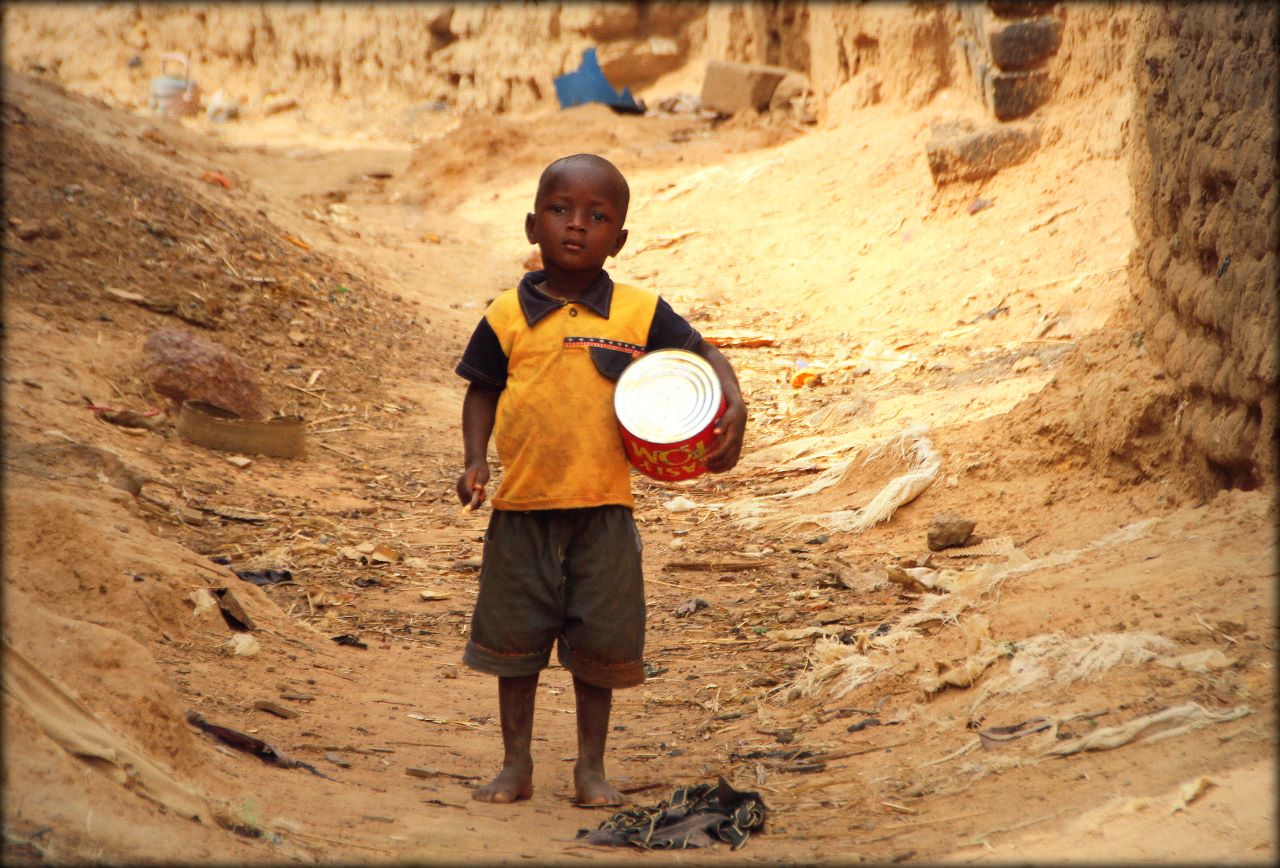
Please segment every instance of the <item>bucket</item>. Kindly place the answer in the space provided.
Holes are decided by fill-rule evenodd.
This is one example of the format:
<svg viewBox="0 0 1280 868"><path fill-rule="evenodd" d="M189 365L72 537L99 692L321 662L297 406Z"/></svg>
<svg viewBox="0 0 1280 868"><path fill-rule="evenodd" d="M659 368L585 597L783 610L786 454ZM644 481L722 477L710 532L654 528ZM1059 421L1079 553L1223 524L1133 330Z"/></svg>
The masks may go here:
<svg viewBox="0 0 1280 868"><path fill-rule="evenodd" d="M199 88L196 82L189 79L189 61L184 55L167 54L162 56L160 76L151 80L151 92L149 104L152 111L165 116L179 116L195 114L199 106Z"/></svg>
<svg viewBox="0 0 1280 868"><path fill-rule="evenodd" d="M708 471L704 459L715 438L714 427L726 407L719 380L710 364L700 356L684 350L659 350L640 357L627 367L618 380L614 395L614 407L628 460L638 471L656 480L673 481L693 478Z"/></svg>

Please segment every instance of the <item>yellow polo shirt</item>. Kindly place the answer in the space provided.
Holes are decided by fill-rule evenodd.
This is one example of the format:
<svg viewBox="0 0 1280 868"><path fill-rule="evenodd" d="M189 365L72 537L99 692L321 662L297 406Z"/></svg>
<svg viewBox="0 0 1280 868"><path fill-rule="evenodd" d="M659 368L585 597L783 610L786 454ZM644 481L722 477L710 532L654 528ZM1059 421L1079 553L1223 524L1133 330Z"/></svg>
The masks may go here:
<svg viewBox="0 0 1280 868"><path fill-rule="evenodd" d="M488 308L457 367L457 374L479 385L501 390L493 436L504 475L491 501L496 510L566 509L610 505L634 506L630 475L613 408L614 384L628 362L650 350L669 348L692 349L701 342L701 335L654 292L612 282L604 271L577 301L564 302L543 292L544 272L530 272L516 289L503 292Z"/></svg>

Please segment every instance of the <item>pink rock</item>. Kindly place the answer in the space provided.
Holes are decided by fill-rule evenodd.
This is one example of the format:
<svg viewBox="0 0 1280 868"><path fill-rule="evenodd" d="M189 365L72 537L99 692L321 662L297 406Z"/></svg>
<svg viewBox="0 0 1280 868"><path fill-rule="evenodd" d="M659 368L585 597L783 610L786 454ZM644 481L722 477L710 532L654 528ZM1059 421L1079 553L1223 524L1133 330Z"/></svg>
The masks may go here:
<svg viewBox="0 0 1280 868"><path fill-rule="evenodd" d="M145 376L155 391L179 404L186 400L200 401L233 412L245 419L264 419L270 412L254 373L245 362L221 345L179 329L163 328L150 333L142 348L147 357Z"/></svg>

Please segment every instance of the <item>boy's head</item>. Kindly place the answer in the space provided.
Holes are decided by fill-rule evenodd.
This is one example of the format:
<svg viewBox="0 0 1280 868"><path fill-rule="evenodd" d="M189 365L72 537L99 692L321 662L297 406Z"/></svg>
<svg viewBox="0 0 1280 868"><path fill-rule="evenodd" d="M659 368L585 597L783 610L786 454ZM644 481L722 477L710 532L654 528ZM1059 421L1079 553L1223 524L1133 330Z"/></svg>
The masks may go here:
<svg viewBox="0 0 1280 868"><path fill-rule="evenodd" d="M531 244L539 244L544 264L549 271L580 272L599 270L607 258L620 252L628 234L624 226L629 204L629 187L621 172L610 162L594 154L578 154L558 159L547 166L540 177L533 210L526 218L526 235Z"/></svg>

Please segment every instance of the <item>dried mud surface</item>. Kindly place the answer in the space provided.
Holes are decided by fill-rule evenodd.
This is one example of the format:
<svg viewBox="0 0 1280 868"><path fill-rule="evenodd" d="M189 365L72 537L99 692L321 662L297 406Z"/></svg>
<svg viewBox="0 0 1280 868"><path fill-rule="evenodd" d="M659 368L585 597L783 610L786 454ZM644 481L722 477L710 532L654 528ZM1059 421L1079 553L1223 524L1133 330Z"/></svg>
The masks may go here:
<svg viewBox="0 0 1280 868"><path fill-rule="evenodd" d="M461 383L450 370L486 301L518 278L529 251L521 229L538 171L555 152L518 142L524 130L613 158L632 181L631 239L610 272L657 288L703 331L747 333L772 346L727 346L752 408L746 451L735 471L671 487L636 479L650 600L647 684L615 695L609 772L637 806L658 802L677 786L725 779L764 795L769 826L736 853L723 846L679 854L685 862L1193 860L1274 861L1275 511L1269 490L1197 497L1167 437L1168 381L1144 353L1126 299L1131 235L1126 161L1088 144L1116 133L1081 100L1043 110L1047 146L1033 159L984 183L933 189L922 148L932 119L974 110L946 89L920 109L885 102L818 128L627 117L594 110L441 122L425 144L318 136L277 117L222 128L133 114L34 77L5 75L4 405L5 861L564 863L636 857L574 840L608 814L571 805L572 683L553 665L539 687L534 798L509 807L469 799L501 757L494 681L460 666L486 512L461 516L451 490L459 466ZM166 325L187 328L232 349L258 371L273 409L308 420L306 459L255 458L245 468L182 440L142 375L145 336ZM931 448L942 464L931 484L887 520L855 533L840 523ZM950 509L976 520L976 544L933 553L927 588L896 571L925 562L929 519ZM313 767L275 765L220 744L187 721L190 710ZM1171 708L1183 714L1104 748L1056 757L1050 751ZM130 430L99 419L90 406L164 411L171 424ZM979 733L1040 718L1052 728L986 747ZM228 588L254 630L235 629L207 593ZM289 569L293 582L256 588L232 570ZM257 654L234 655L234 636L252 635ZM695 596L709 605L683 617L676 609ZM697 505L687 513L666 508L678 494Z"/></svg>

